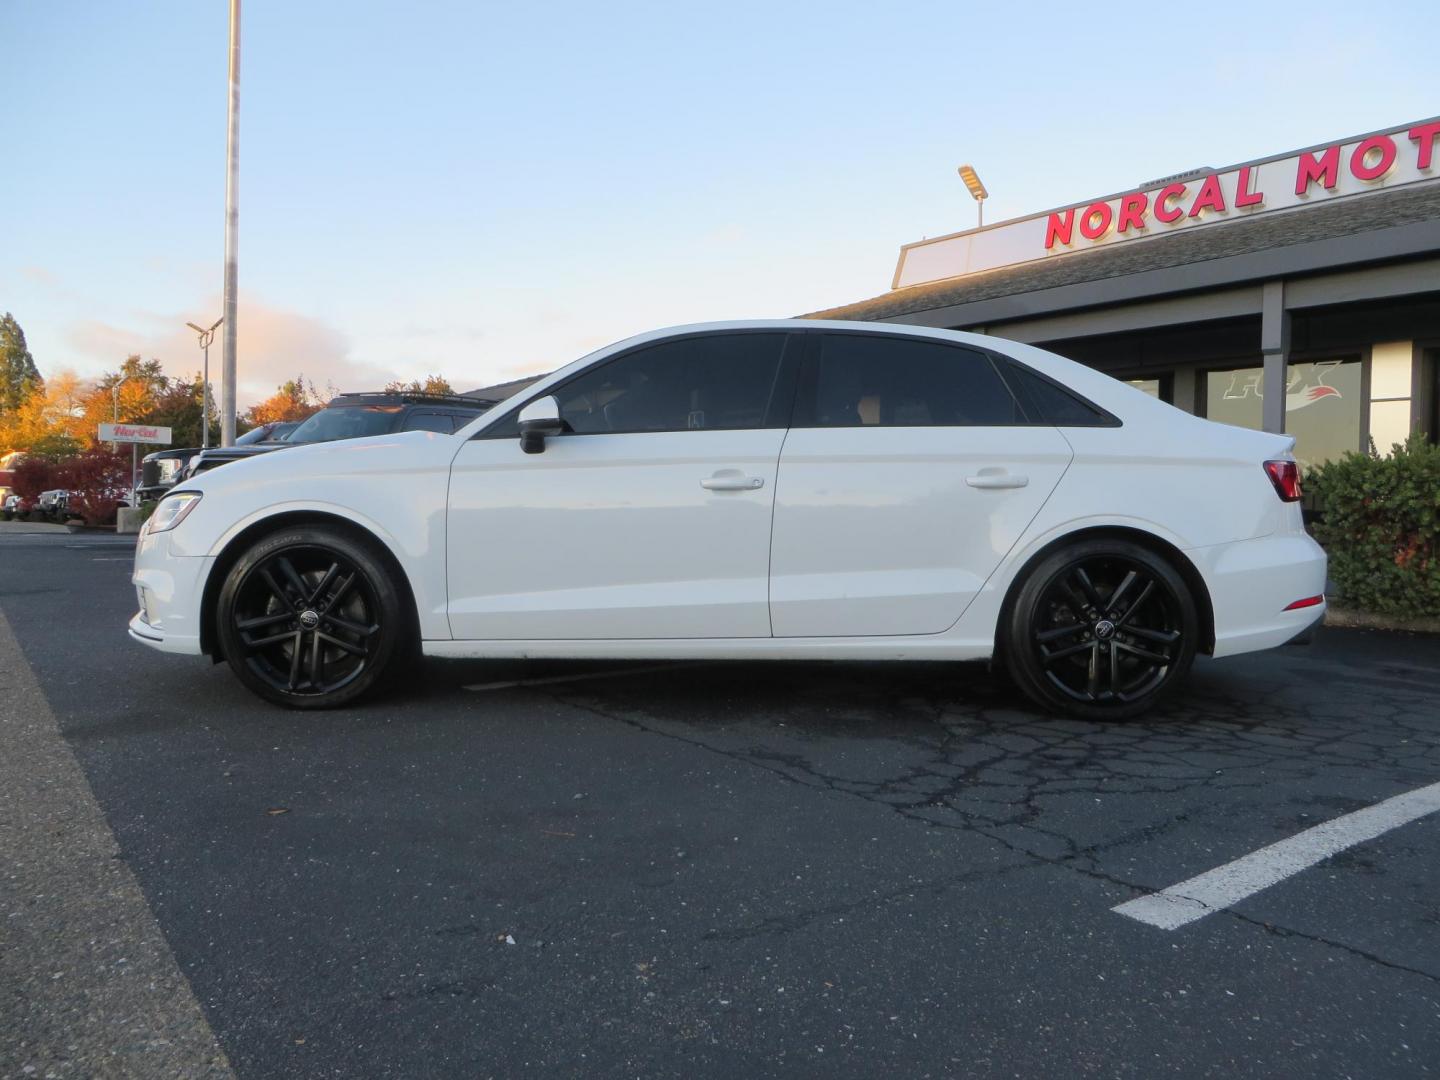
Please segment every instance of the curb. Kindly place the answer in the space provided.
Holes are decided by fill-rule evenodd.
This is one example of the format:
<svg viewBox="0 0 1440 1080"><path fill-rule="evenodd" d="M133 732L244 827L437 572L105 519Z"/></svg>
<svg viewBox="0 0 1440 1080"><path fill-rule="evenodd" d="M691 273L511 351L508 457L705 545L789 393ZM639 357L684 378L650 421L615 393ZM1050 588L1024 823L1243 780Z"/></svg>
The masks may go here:
<svg viewBox="0 0 1440 1080"><path fill-rule="evenodd" d="M1417 633L1440 634L1440 617L1411 617L1395 616L1331 606L1326 611L1324 625L1328 627L1358 628Z"/></svg>

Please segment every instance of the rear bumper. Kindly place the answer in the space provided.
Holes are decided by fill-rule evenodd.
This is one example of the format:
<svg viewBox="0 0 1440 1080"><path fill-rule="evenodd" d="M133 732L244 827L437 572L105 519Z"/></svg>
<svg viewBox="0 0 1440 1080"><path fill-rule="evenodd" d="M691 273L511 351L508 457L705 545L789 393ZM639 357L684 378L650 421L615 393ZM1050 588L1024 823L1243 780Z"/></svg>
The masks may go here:
<svg viewBox="0 0 1440 1080"><path fill-rule="evenodd" d="M1192 550L1187 553L1197 565L1209 588L1215 619L1215 645L1213 655L1219 657L1274 648L1310 634L1324 618L1326 603L1286 611L1288 604L1325 593L1327 559L1323 550L1305 533L1284 533L1262 538Z"/></svg>
<svg viewBox="0 0 1440 1080"><path fill-rule="evenodd" d="M1290 645L1308 645L1312 643L1324 622L1324 605L1319 608L1320 614L1314 618L1310 624L1294 637L1284 644Z"/></svg>

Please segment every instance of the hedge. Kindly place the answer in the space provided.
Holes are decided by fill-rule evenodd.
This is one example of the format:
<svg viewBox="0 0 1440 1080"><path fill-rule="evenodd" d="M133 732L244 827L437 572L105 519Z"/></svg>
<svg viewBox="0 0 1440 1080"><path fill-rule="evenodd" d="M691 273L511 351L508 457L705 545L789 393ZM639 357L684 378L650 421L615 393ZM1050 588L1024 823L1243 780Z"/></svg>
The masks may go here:
<svg viewBox="0 0 1440 1080"><path fill-rule="evenodd" d="M1320 511L1311 529L1329 555L1329 572L1343 606L1400 616L1440 616L1440 565L1437 538L1440 533L1440 446L1432 445L1422 434L1412 434L1405 444L1395 446L1388 457L1353 452L1317 467L1305 479Z"/></svg>

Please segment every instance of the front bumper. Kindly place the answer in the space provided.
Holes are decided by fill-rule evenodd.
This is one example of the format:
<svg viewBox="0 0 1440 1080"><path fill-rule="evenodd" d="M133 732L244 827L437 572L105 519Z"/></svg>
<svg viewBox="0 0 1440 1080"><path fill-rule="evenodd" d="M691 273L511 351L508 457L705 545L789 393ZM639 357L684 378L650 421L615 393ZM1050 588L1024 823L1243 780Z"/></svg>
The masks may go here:
<svg viewBox="0 0 1440 1080"><path fill-rule="evenodd" d="M168 532L155 535L142 534L137 544L132 582L136 587L139 609L129 622L128 631L132 639L163 652L193 655L201 654L201 604L205 583L215 560L212 556L184 557L171 555Z"/></svg>

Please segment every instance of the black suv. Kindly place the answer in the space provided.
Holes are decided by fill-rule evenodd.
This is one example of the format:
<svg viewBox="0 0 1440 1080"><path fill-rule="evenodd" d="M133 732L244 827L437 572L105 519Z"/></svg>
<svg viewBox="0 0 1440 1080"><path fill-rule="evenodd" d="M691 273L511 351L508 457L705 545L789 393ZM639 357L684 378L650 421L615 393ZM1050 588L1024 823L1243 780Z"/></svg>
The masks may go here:
<svg viewBox="0 0 1440 1080"><path fill-rule="evenodd" d="M184 479L233 461L302 444L351 439L412 430L453 433L496 404L494 399L461 395L385 392L341 394L290 432L282 442L262 442L207 450L191 459L186 468Z"/></svg>

